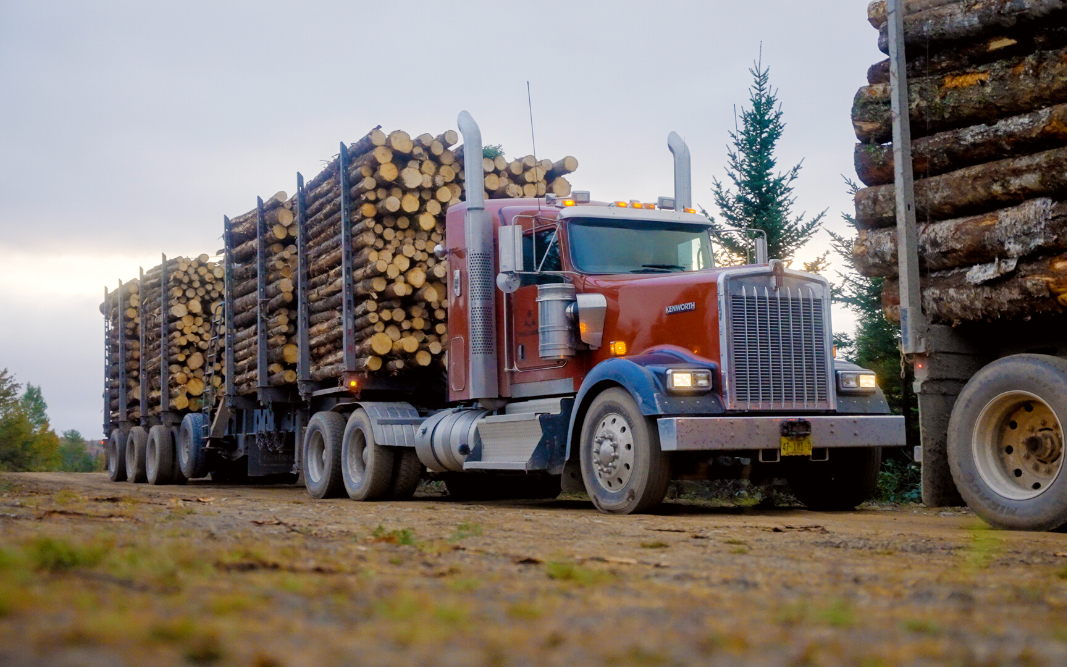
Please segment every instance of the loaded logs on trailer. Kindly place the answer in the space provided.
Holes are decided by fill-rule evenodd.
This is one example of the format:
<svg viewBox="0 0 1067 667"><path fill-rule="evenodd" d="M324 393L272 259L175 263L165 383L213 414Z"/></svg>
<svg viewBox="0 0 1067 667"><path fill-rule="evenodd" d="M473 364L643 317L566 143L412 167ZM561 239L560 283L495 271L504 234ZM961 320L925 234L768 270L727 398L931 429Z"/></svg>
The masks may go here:
<svg viewBox="0 0 1067 667"><path fill-rule="evenodd" d="M306 232L308 379L313 382L332 381L347 371L388 374L444 362L448 304L445 286L449 263L433 254L435 246L444 242L444 217L448 207L465 199L463 154L455 131L414 136L399 130L387 134L378 127L345 149L346 164L338 157L303 186L303 225ZM266 295L269 386L285 386L297 381L298 342L296 300L299 229L291 214L300 213L299 194L289 200L281 192L263 205L266 240L270 245ZM257 211L252 211L232 220L236 392L243 395L257 389ZM483 158L487 198L513 198L571 194L566 175L577 169L577 160L569 156L555 162L527 157L510 161L501 157ZM354 367L345 368L343 238L351 238L351 321ZM342 180L347 186L348 228L342 229Z"/></svg>
<svg viewBox="0 0 1067 667"><path fill-rule="evenodd" d="M116 292L105 291L105 297L99 308L105 317L106 399L108 422L113 423L140 419L140 309L139 282L135 279L124 283L120 282Z"/></svg>
<svg viewBox="0 0 1067 667"><path fill-rule="evenodd" d="M167 410L181 413L200 411L209 384L217 388L221 385L223 369L220 362L209 369L208 361L212 322L210 312L221 305L223 267L203 254L195 258L175 257L142 273L139 279L124 283L114 292L107 294L101 309L108 318L107 325L109 366L107 380L111 424L159 415L162 411L162 380L167 377ZM119 388L125 376L126 416L121 416ZM165 325L166 361L160 355ZM126 348L119 353L119 340ZM163 285L164 269L167 281Z"/></svg>
<svg viewBox="0 0 1067 667"><path fill-rule="evenodd" d="M1067 308L1067 139L1067 0L914 0L904 2L915 199L924 310L932 321L950 324L1059 312ZM869 73L870 85L859 89L851 115L858 142L855 153L856 173L867 187L855 193L857 236L854 248L855 264L863 275L884 277L883 308L889 319L899 320L893 147L887 64L879 63ZM887 53L885 2L873 2L868 9L870 23L881 31L880 48Z"/></svg>

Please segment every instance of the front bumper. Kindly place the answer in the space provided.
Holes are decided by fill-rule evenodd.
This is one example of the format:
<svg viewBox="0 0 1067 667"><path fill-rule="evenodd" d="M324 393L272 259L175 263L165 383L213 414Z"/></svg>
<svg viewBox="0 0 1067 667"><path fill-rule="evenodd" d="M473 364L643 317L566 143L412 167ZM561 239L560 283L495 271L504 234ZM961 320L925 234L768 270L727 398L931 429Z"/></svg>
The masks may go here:
<svg viewBox="0 0 1067 667"><path fill-rule="evenodd" d="M813 447L820 448L865 447L893 447L906 445L904 417L889 415L828 415L824 416L725 417L665 417L657 420L662 451L751 450L765 449L781 450L781 423L802 420L810 423Z"/></svg>

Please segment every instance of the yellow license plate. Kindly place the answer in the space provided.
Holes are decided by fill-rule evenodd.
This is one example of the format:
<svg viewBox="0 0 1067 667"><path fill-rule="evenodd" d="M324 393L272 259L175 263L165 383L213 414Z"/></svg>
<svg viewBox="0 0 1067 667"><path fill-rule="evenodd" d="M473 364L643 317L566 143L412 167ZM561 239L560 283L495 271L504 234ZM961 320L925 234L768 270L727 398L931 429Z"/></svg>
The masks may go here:
<svg viewBox="0 0 1067 667"><path fill-rule="evenodd" d="M813 449L813 440L811 436L790 437L786 436L781 436L781 456L811 456Z"/></svg>

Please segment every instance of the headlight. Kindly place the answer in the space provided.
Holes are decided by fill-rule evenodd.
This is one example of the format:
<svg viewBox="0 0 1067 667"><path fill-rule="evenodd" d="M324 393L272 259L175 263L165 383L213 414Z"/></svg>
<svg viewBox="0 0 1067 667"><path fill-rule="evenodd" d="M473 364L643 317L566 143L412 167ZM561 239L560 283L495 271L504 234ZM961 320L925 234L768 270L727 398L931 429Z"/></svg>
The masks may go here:
<svg viewBox="0 0 1067 667"><path fill-rule="evenodd" d="M839 390L847 392L870 392L877 388L877 381L874 373L868 372L845 371L838 373L838 386Z"/></svg>
<svg viewBox="0 0 1067 667"><path fill-rule="evenodd" d="M698 392L707 391L712 388L712 378L711 371L698 369L669 369L667 372L667 387L670 391L677 392Z"/></svg>

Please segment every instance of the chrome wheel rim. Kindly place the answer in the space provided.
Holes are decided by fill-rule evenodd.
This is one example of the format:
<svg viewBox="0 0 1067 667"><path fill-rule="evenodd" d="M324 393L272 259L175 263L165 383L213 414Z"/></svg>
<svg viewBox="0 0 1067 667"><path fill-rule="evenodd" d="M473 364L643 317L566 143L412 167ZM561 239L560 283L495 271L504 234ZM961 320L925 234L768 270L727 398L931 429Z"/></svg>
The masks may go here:
<svg viewBox="0 0 1067 667"><path fill-rule="evenodd" d="M625 417L616 413L608 413L598 424L593 435L591 458L593 470L600 487L609 492L619 492L628 482L632 474L634 463L634 442L631 426Z"/></svg>
<svg viewBox="0 0 1067 667"><path fill-rule="evenodd" d="M365 476L369 457L369 450L363 429L354 428L351 432L347 447L346 466L349 478L353 485L358 486Z"/></svg>
<svg viewBox="0 0 1067 667"><path fill-rule="evenodd" d="M317 483L322 479L326 465L326 451L325 442L322 434L318 432L314 432L308 446L307 456L308 472L308 476L313 483Z"/></svg>
<svg viewBox="0 0 1067 667"><path fill-rule="evenodd" d="M999 395L987 404L977 420L972 438L972 452L979 476L996 493L1011 500L1028 500L1043 494L1058 477L1062 469L1064 456L1063 432L1060 422L1048 404L1034 394L1022 391L1012 391Z"/></svg>

